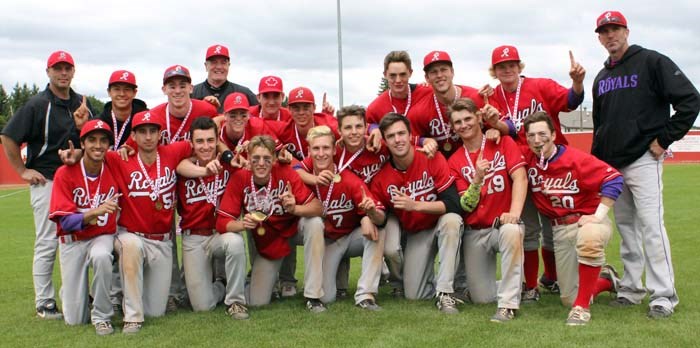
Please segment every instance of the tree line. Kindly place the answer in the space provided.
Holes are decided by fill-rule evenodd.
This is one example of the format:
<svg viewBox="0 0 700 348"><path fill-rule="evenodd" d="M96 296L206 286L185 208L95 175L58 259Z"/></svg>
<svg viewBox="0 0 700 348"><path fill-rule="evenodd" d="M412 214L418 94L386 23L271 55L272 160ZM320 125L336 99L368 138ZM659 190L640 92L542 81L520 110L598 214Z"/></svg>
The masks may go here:
<svg viewBox="0 0 700 348"><path fill-rule="evenodd" d="M12 91L8 94L4 87L0 83L0 129L2 129L17 110L23 106L31 97L39 93L40 91L39 87L33 83L31 87L26 83L21 83L17 82L12 89ZM104 107L104 103L93 96L87 96L90 103L96 113L101 113Z"/></svg>

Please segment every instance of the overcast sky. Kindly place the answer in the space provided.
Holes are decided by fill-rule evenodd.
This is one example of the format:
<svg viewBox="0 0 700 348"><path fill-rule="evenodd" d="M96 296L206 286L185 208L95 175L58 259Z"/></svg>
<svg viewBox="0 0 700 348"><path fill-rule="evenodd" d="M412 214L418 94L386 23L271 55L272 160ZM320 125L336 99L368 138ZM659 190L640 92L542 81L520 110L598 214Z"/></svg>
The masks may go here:
<svg viewBox="0 0 700 348"><path fill-rule="evenodd" d="M310 87L319 101L324 90L334 105L339 105L336 1L268 1L81 1L46 2L25 0L4 3L0 16L0 82L9 93L15 82L36 83L42 90L47 82L45 71L48 54L60 49L70 52L76 61L75 90L107 101L106 87L110 72L124 68L135 73L139 87L138 96L152 107L166 100L161 91L163 70L177 63L189 67L195 84L206 79L203 63L206 48L213 44L227 45L232 53L229 80L247 86L256 92L260 77L271 74L281 76L286 90L302 85ZM596 16L607 10L620 10L628 18L631 42L660 51L673 59L697 86L700 81L700 21L700 2L691 0L649 1L430 1L341 0L344 80L344 104L368 104L376 95L382 74L382 59L390 50L408 50L413 60L413 82L424 82L422 63L424 55L432 50L445 50L453 57L456 82L477 87L494 82L487 73L492 49L503 44L516 45L526 66L524 75L534 77L549 77L570 87L568 49L572 50L576 58L587 70L585 107L591 105L590 85L607 55L594 32Z"/></svg>

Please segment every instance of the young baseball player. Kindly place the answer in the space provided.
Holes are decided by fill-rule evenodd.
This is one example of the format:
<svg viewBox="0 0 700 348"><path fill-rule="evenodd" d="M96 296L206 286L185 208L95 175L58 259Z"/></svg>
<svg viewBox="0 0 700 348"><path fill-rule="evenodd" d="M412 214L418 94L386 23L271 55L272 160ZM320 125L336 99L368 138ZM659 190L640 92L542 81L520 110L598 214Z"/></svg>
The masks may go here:
<svg viewBox="0 0 700 348"><path fill-rule="evenodd" d="M621 237L620 254L624 267L624 274L616 300L611 302L612 306L625 307L639 304L649 294L648 317L658 319L670 317L679 301L671 255L671 247L664 220L663 191L663 161L671 144L683 138L696 121L700 110L700 94L686 74L668 57L658 52L636 45L630 45L627 19L618 11L606 11L597 18L595 33L609 56L593 82L593 114L594 136L591 153L619 170L626 177L623 192L615 204L615 220Z"/></svg>
<svg viewBox="0 0 700 348"><path fill-rule="evenodd" d="M201 176L194 178L180 177L177 184L178 202L178 212L181 217L180 225L183 237L183 268L190 302L194 311L202 311L213 310L218 302L223 300L228 307L227 313L234 319L248 319L248 313L245 303L244 287L246 270L245 238L239 233L215 233L215 211L234 170L226 163L213 174L204 169L212 164L219 164L216 158L217 150L217 129L213 120L206 117L198 117L192 124L190 130L193 156L178 167L178 174L183 174L182 169L183 164L189 164L205 170ZM214 258L224 259L224 279L218 279L212 282L213 277L212 262Z"/></svg>
<svg viewBox="0 0 700 348"><path fill-rule="evenodd" d="M224 121L221 126L221 130L219 133L219 140L225 144L227 148L242 156L247 157L245 149L247 144L254 136L267 134L273 136L272 131L267 126L265 121L258 117L250 117L249 111L250 107L247 100L243 94L239 93L232 93L226 99L224 103Z"/></svg>
<svg viewBox="0 0 700 348"><path fill-rule="evenodd" d="M590 305L593 297L603 291L616 291L618 281L615 271L609 266L605 266L605 247L611 238L612 226L607 214L622 190L623 178L618 171L591 155L565 145L557 145L554 123L545 112L536 112L528 117L523 124L531 151L526 156L528 171L527 175L533 200L538 210L550 218L553 231L555 256L561 300L564 305L573 307L569 313L566 325L587 325L591 318Z"/></svg>
<svg viewBox="0 0 700 348"><path fill-rule="evenodd" d="M131 128L131 120L134 114L143 111L148 110L146 103L139 99L135 98L137 93L137 87L135 75L131 72L126 70L116 70L110 76L107 91L110 97L111 101L106 104L102 113L96 117L110 125L114 133L112 145L112 149L116 150L130 138Z"/></svg>
<svg viewBox="0 0 700 348"><path fill-rule="evenodd" d="M218 112L223 113L223 104L228 95L235 92L242 93L246 96L250 105L257 105L257 100L255 94L247 87L228 81L228 75L230 64L230 57L229 50L225 45L216 44L207 48L204 65L207 73L207 77L205 81L194 86L191 92L194 99L203 100L215 106Z"/></svg>
<svg viewBox="0 0 700 348"><path fill-rule="evenodd" d="M349 170L341 169L334 163L336 140L328 126L318 126L309 130L307 137L309 145L309 153L312 160L312 173L321 177L331 177L328 185L316 184L310 186L322 204L324 220L324 234L326 238L325 253L323 259L323 283L324 295L321 299L325 304L336 300L336 276L341 260L362 255L362 269L355 295L355 302L360 308L373 311L381 309L376 303L375 295L378 291L379 282L381 275L384 244L383 232L378 230L376 225L381 225L385 219L383 208L372 196L364 182Z"/></svg>
<svg viewBox="0 0 700 348"><path fill-rule="evenodd" d="M56 51L51 54L47 61L46 72L49 82L46 89L28 100L26 104L19 108L3 129L0 138L6 155L11 166L24 181L30 184L30 193L36 238L33 251L34 255L32 270L36 313L39 318L52 320L61 319L62 315L56 304L52 277L58 244L56 236L56 225L48 219L54 172L62 165L61 149L67 149L69 139L75 144L79 144L79 130L87 119L92 116L89 103L84 96L77 94L70 86L75 73L75 66L73 58L67 51ZM20 154L20 145L27 143L28 156L25 164Z"/></svg>
<svg viewBox="0 0 700 348"><path fill-rule="evenodd" d="M326 310L320 299L323 295L322 282L322 262L324 246L323 235L323 223L320 217L322 211L321 204L289 165L278 164L275 154L275 142L270 136L256 136L248 143L248 153L251 170L243 169L235 172L227 187L218 210L216 227L219 233L236 232L251 230L258 253L254 262L251 276L248 303L253 306L265 305L270 302L274 286L283 260L296 245L304 245L304 261L305 265L304 284L304 294L307 308L312 312L321 312Z"/></svg>
<svg viewBox="0 0 700 348"><path fill-rule="evenodd" d="M569 73L573 86L567 89L551 79L526 77L521 75L524 67L516 47L505 44L494 49L492 53L492 60L489 70L490 75L501 83L496 88L489 102L496 107L505 118L501 121L499 115L495 114L485 120L492 128L500 129L501 133L513 136L524 154L528 152L527 140L522 125L528 116L538 111L544 111L551 115L557 135L556 144L568 144L562 132L558 115L563 111L575 110L584 99L583 81L585 76L585 69L575 61L570 51L570 59L571 65ZM540 239L542 236L542 256L544 267L544 273L540 280L540 286L552 292L558 292L557 277L553 250L551 228L545 216L538 213L531 199L527 198L522 216L525 225L524 258L525 286L522 296L523 302L533 302L539 300L538 280Z"/></svg>
<svg viewBox="0 0 700 348"><path fill-rule="evenodd" d="M54 188L52 192L49 219L57 223L62 284L61 296L63 305L63 314L66 324L74 325L92 322L98 335L108 335L114 332L111 322L113 312L110 296L112 277L113 245L118 207L119 190L116 182L109 170L104 169L104 157L109 149L113 134L108 124L101 120L90 120L83 126L80 136L80 144L83 151L83 157L79 164L59 167L54 177ZM89 287L88 270L91 266L93 270L91 292L93 299L91 310L89 306Z"/></svg>
<svg viewBox="0 0 700 348"><path fill-rule="evenodd" d="M406 247L404 252L403 277L405 297L409 299L427 299L437 295L436 305L442 313L458 313L456 305L459 301L453 297L454 289L453 284L455 273L459 259L459 246L463 228L458 197L454 183L454 177L450 175L446 160L438 153L432 158L415 149L411 143L410 123L407 118L399 114L389 113L380 121L380 130L391 154L389 161L372 180L371 189L382 205L390 209L400 222L401 232L406 234ZM434 261L437 253L440 260L436 282L433 281ZM392 232L398 235L399 231L386 231L387 235ZM392 248L400 249L400 245Z"/></svg>
<svg viewBox="0 0 700 348"><path fill-rule="evenodd" d="M260 79L257 97L259 105L254 105L249 108L250 115L265 120L281 121L285 122L291 120L291 115L289 109L281 106L285 98L282 79L276 76L265 76Z"/></svg>
<svg viewBox="0 0 700 348"><path fill-rule="evenodd" d="M522 248L523 229L521 225L520 216L527 191L527 184L524 158L513 140L507 137L501 139L499 143L488 141L483 133L483 113L499 113L494 107L487 105L481 110L477 110L475 104L470 99L460 99L448 109L452 129L460 136L463 146L450 157L448 162L452 174L456 179L457 189L461 195L472 186L476 187L480 193L479 203L473 211L463 213L465 228L463 239L464 261L470 298L475 303L486 303L497 302L498 309L491 320L495 322L505 322L513 319L519 307L522 271ZM496 253L501 253L501 279L497 286L496 277Z"/></svg>
<svg viewBox="0 0 700 348"><path fill-rule="evenodd" d="M106 159L107 165L119 183L120 190L123 194L120 200L121 211L115 243L115 249L119 255L120 266L124 297L124 322L123 333L132 334L140 331L145 316L162 316L165 312L168 300L168 293L172 271L172 229L176 198L176 175L175 170L179 162L191 156L191 143L182 141L167 145L160 146L161 123L148 111L136 114L132 121L132 138L138 150L124 161L117 152L108 152Z"/></svg>

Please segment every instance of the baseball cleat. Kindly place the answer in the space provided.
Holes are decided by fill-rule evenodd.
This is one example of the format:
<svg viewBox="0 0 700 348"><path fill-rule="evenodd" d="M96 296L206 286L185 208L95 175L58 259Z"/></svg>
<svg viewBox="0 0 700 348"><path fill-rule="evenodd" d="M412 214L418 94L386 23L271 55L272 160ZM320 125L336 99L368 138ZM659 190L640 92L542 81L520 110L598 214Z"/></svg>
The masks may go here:
<svg viewBox="0 0 700 348"><path fill-rule="evenodd" d="M612 300L609 304L610 306L615 307L628 307L636 305L635 303L634 303L630 300L624 297L617 297L616 299Z"/></svg>
<svg viewBox="0 0 700 348"><path fill-rule="evenodd" d="M337 289L336 294L336 299L339 300L343 300L347 298L348 297L348 293L347 289Z"/></svg>
<svg viewBox="0 0 700 348"><path fill-rule="evenodd" d="M306 306L309 311L313 313L319 313L324 312L327 310L324 304L318 299L312 299L308 298L306 302Z"/></svg>
<svg viewBox="0 0 700 348"><path fill-rule="evenodd" d="M557 281L555 280L551 280L548 278L543 274L539 279L538 283L541 288L551 293L555 294L559 294L560 292L559 286Z"/></svg>
<svg viewBox="0 0 700 348"><path fill-rule="evenodd" d="M660 305L652 305L649 310L647 314L648 318L653 319L662 319L667 318L672 316L673 312L672 310L667 308Z"/></svg>
<svg viewBox="0 0 700 348"><path fill-rule="evenodd" d="M139 333L142 327L142 323L138 322L124 322L123 328L122 331L123 334L135 334Z"/></svg>
<svg viewBox="0 0 700 348"><path fill-rule="evenodd" d="M436 305L440 312L448 314L455 314L459 313L457 306L458 303L463 304L464 302L454 297L449 293L439 293L437 298Z"/></svg>
<svg viewBox="0 0 700 348"><path fill-rule="evenodd" d="M296 295L297 293L297 289L295 284L285 284L281 286L281 297L292 297Z"/></svg>
<svg viewBox="0 0 700 348"><path fill-rule="evenodd" d="M614 268L610 265L604 265L601 269L599 276L601 278L609 280L612 284L612 288L610 292L615 294L618 292L620 279L618 274Z"/></svg>
<svg viewBox="0 0 700 348"><path fill-rule="evenodd" d="M97 336L103 336L110 335L114 333L114 329L110 321L103 321L102 322L98 322L94 324Z"/></svg>
<svg viewBox="0 0 700 348"><path fill-rule="evenodd" d="M166 313L169 313L176 312L178 308L178 305L176 300L175 297L170 296L168 299L166 307Z"/></svg>
<svg viewBox="0 0 700 348"><path fill-rule="evenodd" d="M364 310L371 311L379 311L383 309L378 305L376 303L373 299L365 299L355 305Z"/></svg>
<svg viewBox="0 0 700 348"><path fill-rule="evenodd" d="M533 303L538 302L540 298L540 294L538 289L537 288L533 288L523 291L521 294L521 303Z"/></svg>
<svg viewBox="0 0 700 348"><path fill-rule="evenodd" d="M471 303L471 301L469 293L468 288L463 288L461 289L455 289L455 291L452 296L464 303Z"/></svg>
<svg viewBox="0 0 700 348"><path fill-rule="evenodd" d="M591 318L590 310L586 308L579 306L575 306L569 313L566 322L566 326L582 326L586 325L590 322Z"/></svg>
<svg viewBox="0 0 700 348"><path fill-rule="evenodd" d="M395 298L405 298L404 288L403 290L403 288L395 287L396 288L392 288L391 295Z"/></svg>
<svg viewBox="0 0 700 348"><path fill-rule="evenodd" d="M246 306L240 303L236 302L234 302L234 303L230 305L226 311L226 313L234 319L239 320L244 320L249 319L249 315L248 310Z"/></svg>
<svg viewBox="0 0 700 348"><path fill-rule="evenodd" d="M50 300L45 304L36 308L37 316L42 319L51 320L58 320L63 319L63 315L57 307L55 300Z"/></svg>
<svg viewBox="0 0 700 348"><path fill-rule="evenodd" d="M491 317L490 321L496 323L503 323L507 322L511 320L515 317L516 311L515 309L505 308L498 308L495 314Z"/></svg>

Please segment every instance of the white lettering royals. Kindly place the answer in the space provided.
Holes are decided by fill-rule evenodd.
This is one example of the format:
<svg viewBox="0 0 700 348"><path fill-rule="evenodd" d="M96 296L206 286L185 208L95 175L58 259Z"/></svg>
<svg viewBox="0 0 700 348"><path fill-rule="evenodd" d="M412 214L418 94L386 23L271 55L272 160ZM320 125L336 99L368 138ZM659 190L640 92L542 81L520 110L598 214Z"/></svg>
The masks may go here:
<svg viewBox="0 0 700 348"><path fill-rule="evenodd" d="M151 192L151 183L149 179L145 178L143 174L139 171L135 171L130 174L131 180L128 186L130 192L129 197L148 196ZM164 193L170 190L175 186L176 180L176 172L165 166L164 171L165 175L158 177L156 185L159 189L160 193Z"/></svg>
<svg viewBox="0 0 700 348"><path fill-rule="evenodd" d="M326 214L329 215L337 214L347 212L354 211L355 207L351 199L348 199L344 193L342 193L339 199L334 199L330 201L328 205Z"/></svg>
<svg viewBox="0 0 700 348"><path fill-rule="evenodd" d="M89 196L83 187L76 187L73 191L73 202L80 208L90 208L92 201L94 198ZM97 207L103 203L109 199L116 195L116 191L114 187L110 187L109 191L105 193L101 193L96 195L97 201Z"/></svg>
<svg viewBox="0 0 700 348"><path fill-rule="evenodd" d="M546 177L538 173L538 169L533 167L528 169L528 178L533 192L541 192L546 195L563 194L576 194L581 191L578 187L577 180L573 178L573 174L569 171L564 177Z"/></svg>
<svg viewBox="0 0 700 348"><path fill-rule="evenodd" d="M186 189L185 196L185 200L186 204L189 204L205 200L207 199L207 192L213 192L218 186L218 190L216 195L220 197L224 192L230 177L230 171L224 171L222 178L217 178L206 184L206 187L201 184L198 179L187 179L184 184Z"/></svg>
<svg viewBox="0 0 700 348"><path fill-rule="evenodd" d="M395 185L387 185L387 192L391 197L391 201L394 202L395 191L398 191L404 194L409 195L412 199L416 199L435 190L436 190L433 177L429 175L426 171L424 171L420 180L408 182L407 186L398 187ZM434 194L429 196L424 200L433 201L437 198Z"/></svg>

